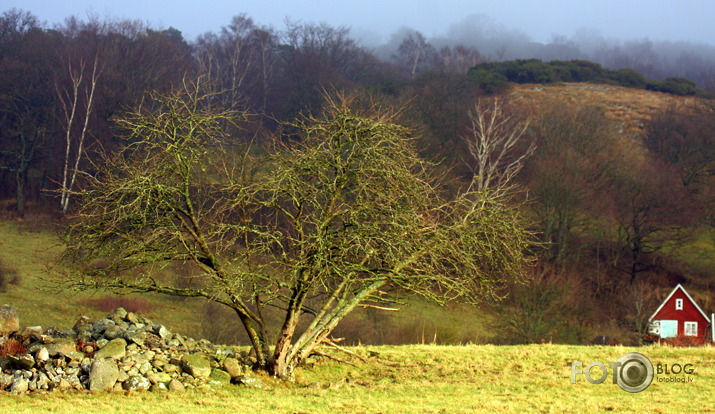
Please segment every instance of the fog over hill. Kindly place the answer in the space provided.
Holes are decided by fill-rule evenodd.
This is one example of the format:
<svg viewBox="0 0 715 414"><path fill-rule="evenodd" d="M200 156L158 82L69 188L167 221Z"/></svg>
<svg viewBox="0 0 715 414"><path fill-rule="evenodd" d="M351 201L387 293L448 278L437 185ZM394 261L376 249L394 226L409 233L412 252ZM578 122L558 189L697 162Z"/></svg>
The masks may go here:
<svg viewBox="0 0 715 414"><path fill-rule="evenodd" d="M715 28L710 21L712 4L696 0L668 1L664 0L634 1L565 2L560 0L547 0L528 2L516 0L486 1L440 0L336 2L325 0L306 1L278 0L269 3L220 0L208 2L158 0L150 2L135 0L119 2L108 0L78 0L70 2L48 2L44 0L4 0L3 9L19 8L35 14L51 28L73 15L83 21L90 17L138 20L160 29L171 27L180 30L187 41L192 42L206 32L217 32L230 23L232 16L244 14L259 25L284 31L286 19L301 23L324 23L333 27L349 28L352 37L360 44L385 59L391 59L401 42L409 33L418 32L438 51L445 45L461 45L476 49L484 60L503 60L527 58L552 59L588 59L613 69L628 67L639 71L651 79L660 80L670 76L687 77L703 88L711 89L715 75Z"/></svg>
<svg viewBox="0 0 715 414"><path fill-rule="evenodd" d="M715 46L704 42L660 40L653 40L646 38L624 40L605 36L599 30L583 28L576 30L572 35L553 34L547 42L538 42L521 30L503 26L484 14L468 16L453 25L444 33L425 38L437 51L446 45L452 47L460 45L476 49L484 60L493 61L534 58L546 61L579 59L592 61L612 69L631 68L654 80L661 80L671 76L683 77L695 81L700 87L711 90L715 85ZM387 42L372 46L379 57L387 59L394 55L406 36L420 32L408 27L403 27L393 33Z"/></svg>

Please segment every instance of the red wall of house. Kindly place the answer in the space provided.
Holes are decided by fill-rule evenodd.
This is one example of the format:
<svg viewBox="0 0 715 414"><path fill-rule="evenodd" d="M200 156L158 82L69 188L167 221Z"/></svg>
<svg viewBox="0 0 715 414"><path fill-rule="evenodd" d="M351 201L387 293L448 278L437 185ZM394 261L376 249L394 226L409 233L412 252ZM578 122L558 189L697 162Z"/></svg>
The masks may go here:
<svg viewBox="0 0 715 414"><path fill-rule="evenodd" d="M652 318L655 320L678 320L678 329L677 336L684 336L684 321L692 321L698 323L698 337L705 337L708 333L708 322L702 315L682 290L678 289L670 298L660 311ZM683 299L683 310L676 310L676 299Z"/></svg>

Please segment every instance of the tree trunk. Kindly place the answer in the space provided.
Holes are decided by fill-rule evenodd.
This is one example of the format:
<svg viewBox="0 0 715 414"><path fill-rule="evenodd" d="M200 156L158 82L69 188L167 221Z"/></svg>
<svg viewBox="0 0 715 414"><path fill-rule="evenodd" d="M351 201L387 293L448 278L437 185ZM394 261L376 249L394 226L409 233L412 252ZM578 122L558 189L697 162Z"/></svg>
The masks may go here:
<svg viewBox="0 0 715 414"><path fill-rule="evenodd" d="M18 214L20 218L24 217L25 209L25 189L24 191L25 182L26 168L20 167L16 172L16 196L17 208Z"/></svg>

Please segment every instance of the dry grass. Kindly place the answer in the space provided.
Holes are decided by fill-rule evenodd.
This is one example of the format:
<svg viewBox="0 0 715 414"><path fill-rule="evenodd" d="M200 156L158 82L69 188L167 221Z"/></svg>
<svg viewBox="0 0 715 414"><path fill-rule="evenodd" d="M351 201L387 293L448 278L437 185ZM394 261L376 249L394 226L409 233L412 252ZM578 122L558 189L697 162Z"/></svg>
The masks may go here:
<svg viewBox="0 0 715 414"><path fill-rule="evenodd" d="M566 84L547 85L525 84L515 85L510 95L519 102L531 107L537 111L539 106L545 102L554 101L565 107L575 105L595 105L603 107L608 118L617 122L625 134L643 134L642 124L649 120L654 113L672 103L688 104L700 99L693 97L681 97L659 92L608 85L600 85L577 83L564 83Z"/></svg>
<svg viewBox="0 0 715 414"><path fill-rule="evenodd" d="M283 384L259 374L267 389L258 389L239 386L215 387L180 393L123 392L117 393L63 393L43 395L22 395L0 394L0 404L6 412L21 413L51 412L62 413L85 412L150 413L222 413L235 411L257 413L448 413L598 412L605 411L641 413L713 412L708 402L715 376L715 348L676 348L656 346L642 348L590 346L546 345L520 346L439 346L429 345L354 347L349 349L367 358L367 363L356 361L355 367L323 359L310 369L298 369L296 384ZM594 385L581 376L571 384L571 363L577 361L587 365L596 361L605 364L633 351L643 353L655 364L694 364L693 382L669 383L657 380L668 376L660 374L644 392L630 394L620 389L610 378L602 384Z"/></svg>

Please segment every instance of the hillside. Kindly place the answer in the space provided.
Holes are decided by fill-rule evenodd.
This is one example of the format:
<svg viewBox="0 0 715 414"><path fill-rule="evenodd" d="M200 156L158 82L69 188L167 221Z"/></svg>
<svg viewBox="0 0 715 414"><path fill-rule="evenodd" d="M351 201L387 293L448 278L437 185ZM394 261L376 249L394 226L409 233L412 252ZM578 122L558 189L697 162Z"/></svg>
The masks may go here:
<svg viewBox="0 0 715 414"><path fill-rule="evenodd" d="M548 102L556 102L564 107L573 106L595 105L604 108L608 118L622 125L622 131L627 134L643 134L643 123L649 121L655 112L673 104L682 105L689 105L701 99L697 97L687 96L680 96L642 89L630 88L619 86L582 83L544 84L513 84L509 94L518 103L534 110L534 106Z"/></svg>
<svg viewBox="0 0 715 414"><path fill-rule="evenodd" d="M234 312L201 299L177 298L154 294L115 295L104 290L77 292L63 288L62 279L53 277L49 272L56 271L53 261L62 248L58 236L48 229L38 230L42 220L52 220L45 216L28 216L24 221L0 220L0 260L6 272L10 271L18 279L7 284L4 291L0 290L0 304L8 304L18 309L21 327L30 326L55 327L68 330L83 314L95 319L120 306L149 318L161 320L177 332L197 339L206 338L216 343L227 344L246 343L241 331L235 327L239 322ZM484 311L457 304L444 307L413 298L400 305L401 312L384 312L361 307L343 321L335 332L335 337L345 337L347 343L379 344L396 344L433 342L443 344L468 343L484 343L495 335L488 329L489 317Z"/></svg>
<svg viewBox="0 0 715 414"><path fill-rule="evenodd" d="M435 342L442 344L495 342L499 343L552 341L570 343L589 343L595 335L615 336L623 343L634 343L631 309L633 303L623 292L628 280L616 266L626 256L616 244L619 230L614 203L626 201L628 196L608 183L589 181L588 174L601 175L600 170L584 171L580 161L592 154L577 154L577 159L544 158L543 165L555 168L559 175L568 170L569 176L556 175L562 182L581 174L586 177L576 181L579 199L564 212L572 222L566 230L571 232L567 243L559 240L565 251L563 260L549 278L529 287L533 290L556 290L554 303L540 303L553 326L518 340L495 328L502 319L489 305L477 309L455 304L443 307L412 298L407 299L400 312L384 312L368 308L360 308L339 325L335 332L336 337L345 337L347 343L394 344ZM232 312L201 300L177 299L148 295L117 296L104 291L81 293L57 290L48 277L46 267L61 248L55 235L50 230L40 230L48 217L28 215L24 220L17 220L9 210L0 223L0 260L19 275L19 283L8 285L6 292L0 292L0 302L19 307L23 326L34 325L70 327L80 315L97 316L117 306L132 307L151 319L161 319L181 333L198 338L205 337L217 343L241 343L245 338L234 329L237 319ZM542 109L551 106L568 111L576 107L590 105L604 108L605 120L616 122L619 151L628 146L630 156L647 157L642 145L643 127L655 113L673 103L686 106L696 101L695 97L681 97L652 91L607 85L566 83L547 85L525 84L513 86L509 93L518 110L538 118ZM641 258L655 264L642 279L649 283L649 303L656 302L677 283L692 283L691 292L708 313L715 303L715 294L709 289L715 279L714 241L701 221L693 225L694 237L675 247L668 246ZM536 191L532 190L529 217L542 218ZM574 188L557 186L552 193L559 195ZM577 162L576 166L569 170L568 162ZM604 123L587 126L599 129ZM579 321L571 320L572 315L578 315ZM584 138L602 136L597 133ZM603 192L591 191L590 186ZM526 306L511 303L507 306ZM534 173L534 166L526 174Z"/></svg>

